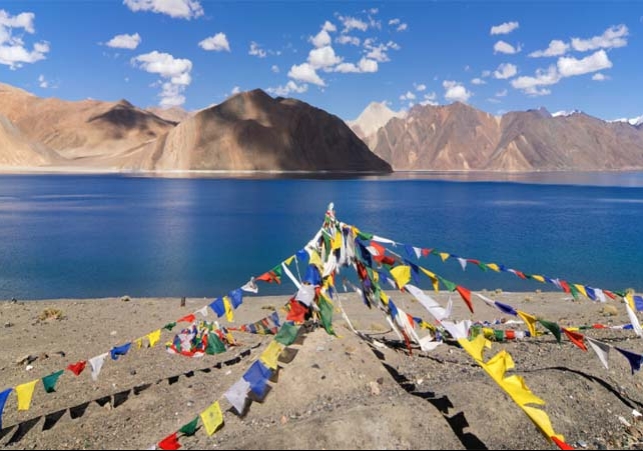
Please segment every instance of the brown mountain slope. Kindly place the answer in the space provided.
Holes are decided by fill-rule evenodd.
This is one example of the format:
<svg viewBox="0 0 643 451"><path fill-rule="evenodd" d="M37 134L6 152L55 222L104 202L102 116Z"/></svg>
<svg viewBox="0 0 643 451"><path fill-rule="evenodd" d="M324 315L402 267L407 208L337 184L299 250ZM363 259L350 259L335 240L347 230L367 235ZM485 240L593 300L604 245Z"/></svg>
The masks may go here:
<svg viewBox="0 0 643 451"><path fill-rule="evenodd" d="M406 119L393 118L378 131L373 141L375 143L373 151L392 165L395 170L406 170L429 169L444 170L459 168L464 170L483 168L494 151L498 140L500 128L497 119L490 115L458 102L447 106L417 106L412 109Z"/></svg>
<svg viewBox="0 0 643 451"><path fill-rule="evenodd" d="M149 107L144 110L149 112L167 121L174 122L178 124L193 114L180 107L174 107L167 108L157 107Z"/></svg>
<svg viewBox="0 0 643 451"><path fill-rule="evenodd" d="M39 98L22 90L5 85L0 84L0 113L8 117L25 135L29 140L43 144L68 158L90 157L112 155L153 140L173 127L174 123L164 120L150 113L135 107L126 101L108 102L89 100L70 102L52 98Z"/></svg>
<svg viewBox="0 0 643 451"><path fill-rule="evenodd" d="M15 126L5 117L0 114L0 167L34 167L55 164L60 164L64 161L59 155L42 145L30 143Z"/></svg>
<svg viewBox="0 0 643 451"><path fill-rule="evenodd" d="M497 118L462 104L456 103L446 106L415 106L406 119L392 119L367 141L375 153L391 163L395 170L490 170L513 171L556 170L611 170L643 168L643 129L626 123L608 122L580 113L565 116L553 117L545 110L532 110L525 112L512 112Z"/></svg>
<svg viewBox="0 0 643 451"><path fill-rule="evenodd" d="M221 104L201 111L181 123L158 140L128 154L122 166L152 170L245 170L361 171L390 172L390 166L372 153L364 143L337 117L297 100L271 97L260 89L238 94Z"/></svg>

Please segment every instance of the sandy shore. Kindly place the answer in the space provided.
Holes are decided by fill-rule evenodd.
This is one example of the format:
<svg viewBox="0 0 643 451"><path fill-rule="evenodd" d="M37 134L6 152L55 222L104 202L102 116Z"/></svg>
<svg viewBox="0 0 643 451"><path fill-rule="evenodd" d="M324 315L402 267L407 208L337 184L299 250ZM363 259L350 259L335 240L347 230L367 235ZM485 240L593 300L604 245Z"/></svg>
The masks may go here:
<svg viewBox="0 0 643 451"><path fill-rule="evenodd" d="M342 303L355 326L390 347L376 350L350 332L338 312L334 324L339 337L328 336L322 328L308 333L303 343L291 346L298 354L282 368L264 403L252 403L245 418L236 417L223 400L225 426L210 438L201 430L193 437L180 439L185 448L468 449L533 449L552 448L528 419L460 347L446 344L429 353L409 352L390 330L380 311L368 309L355 295L341 294ZM46 394L38 382L30 411L17 412L15 394L11 395L4 410L0 445L12 449L67 449L148 448L198 415L237 381L270 341L272 337L235 332L239 345L223 354L194 359L168 354L163 345L179 331L180 325L171 332L163 331L161 342L153 348L132 351L117 361L106 360L98 381L92 381L87 370L77 378L67 371L59 380L55 393ZM208 304L209 299L188 299L184 308L177 299L113 299L0 302L0 391L45 376L79 360L85 360L140 337ZM515 372L523 376L531 390L543 400L554 429L572 445L594 449L638 448L642 427L632 413L634 409L643 412L643 394L639 373L633 375L626 359L613 349L609 356L610 370L605 369L591 349L584 353L564 337L560 345L550 334L535 338L494 344L486 358L505 348L515 360ZM613 302L619 313L608 316L602 304L573 300L563 293L500 293L493 298L566 327L597 323L612 325L629 323L625 308ZM244 297L244 303L235 313L235 325L257 321L277 309L282 319L286 316L280 309L288 297ZM585 330L586 335L637 353L643 353L643 342L630 330ZM455 319L490 320L509 317L475 299L475 315L470 314L457 294L453 296ZM412 314L431 319L418 302L401 293L392 292L397 305ZM62 310L64 319L39 321L40 312L49 307ZM27 355L37 357L30 370L18 360ZM445 306L449 293L440 293L436 299Z"/></svg>

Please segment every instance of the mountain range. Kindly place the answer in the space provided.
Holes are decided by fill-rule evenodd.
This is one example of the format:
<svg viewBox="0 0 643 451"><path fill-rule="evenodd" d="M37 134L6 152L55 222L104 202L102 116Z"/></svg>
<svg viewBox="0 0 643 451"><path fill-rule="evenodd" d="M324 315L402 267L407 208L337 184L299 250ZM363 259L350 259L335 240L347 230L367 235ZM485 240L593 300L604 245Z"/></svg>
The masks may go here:
<svg viewBox="0 0 643 451"><path fill-rule="evenodd" d="M610 170L643 169L643 124L639 121L605 121L577 111L551 114L545 109L511 112L497 117L459 102L444 106L416 105L407 112L394 112L383 103L372 102L355 121L344 122L340 118L299 100L271 96L258 89L237 94L220 104L190 113L178 108L163 110L155 108L141 109L124 100L109 102L96 100L68 101L52 98L41 98L12 86L0 84L0 167L4 170L35 168L57 171L77 170L90 171L336 171L385 173L395 170L485 170L493 171Z"/></svg>

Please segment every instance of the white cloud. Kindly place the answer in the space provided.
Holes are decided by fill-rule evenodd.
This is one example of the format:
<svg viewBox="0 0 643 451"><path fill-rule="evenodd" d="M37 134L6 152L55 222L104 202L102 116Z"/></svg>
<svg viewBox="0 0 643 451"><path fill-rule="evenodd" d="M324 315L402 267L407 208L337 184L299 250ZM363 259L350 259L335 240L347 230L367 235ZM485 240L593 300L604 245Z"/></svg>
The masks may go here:
<svg viewBox="0 0 643 451"><path fill-rule="evenodd" d="M495 70L493 74L495 79L507 79L512 77L517 74L517 68L514 64L508 63L503 63L498 66L496 72Z"/></svg>
<svg viewBox="0 0 643 451"><path fill-rule="evenodd" d="M548 57L559 56L563 55L570 49L570 45L560 40L552 40L549 45L547 49L543 50L534 51L527 56L531 57Z"/></svg>
<svg viewBox="0 0 643 451"><path fill-rule="evenodd" d="M313 45L318 48L330 45L331 41L331 39L330 35L326 30L322 29L316 36L310 38L310 43L311 41Z"/></svg>
<svg viewBox="0 0 643 451"><path fill-rule="evenodd" d="M521 51L521 47L519 44L516 48L510 44L502 40L495 43L494 48L494 53L513 54L517 53Z"/></svg>
<svg viewBox="0 0 643 451"><path fill-rule="evenodd" d="M367 58L375 60L379 62L386 62L391 61L386 53L388 48L385 44L381 44L377 46L370 46L366 55Z"/></svg>
<svg viewBox="0 0 643 451"><path fill-rule="evenodd" d="M473 94L465 88L461 83L455 81L445 80L442 84L445 89L445 99L452 102L457 101L461 102L466 103Z"/></svg>
<svg viewBox="0 0 643 451"><path fill-rule="evenodd" d="M231 95L235 95L240 93L241 92L241 88L238 86L234 86L231 92Z"/></svg>
<svg viewBox="0 0 643 451"><path fill-rule="evenodd" d="M41 88L45 89L49 87L49 83L46 79L44 75L41 74L38 78L39 86Z"/></svg>
<svg viewBox="0 0 643 451"><path fill-rule="evenodd" d="M399 97L399 98L401 101L410 100L414 100L416 99L416 95L412 92L411 91L407 91L407 92Z"/></svg>
<svg viewBox="0 0 643 451"><path fill-rule="evenodd" d="M347 35L339 35L334 41L340 44L349 44L357 46L359 46L361 42L360 38Z"/></svg>
<svg viewBox="0 0 643 451"><path fill-rule="evenodd" d="M481 76L484 78L486 78L490 76L491 75L491 71L489 70L484 70L483 72L482 70Z"/></svg>
<svg viewBox="0 0 643 451"><path fill-rule="evenodd" d="M220 32L212 36L207 38L201 41L198 45L203 49L207 51L224 51L230 52L230 47L229 42L225 34Z"/></svg>
<svg viewBox="0 0 643 451"><path fill-rule="evenodd" d="M137 48L141 41L141 36L137 33L131 35L127 34L123 34L114 36L111 40L106 43L107 46L113 48L119 48L133 50Z"/></svg>
<svg viewBox="0 0 643 451"><path fill-rule="evenodd" d="M592 80L597 81L605 81L610 79L610 77L605 75L601 73L597 73L592 76Z"/></svg>
<svg viewBox="0 0 643 451"><path fill-rule="evenodd" d="M145 11L151 11L155 13L159 13L168 15L174 18L190 19L202 16L204 13L199 1L195 0L124 0L123 2L132 12Z"/></svg>
<svg viewBox="0 0 643 451"><path fill-rule="evenodd" d="M399 25L401 22L402 21L398 18L394 18L394 19L389 20L388 25Z"/></svg>
<svg viewBox="0 0 643 451"><path fill-rule="evenodd" d="M508 95L508 91L507 89L503 89L495 94L496 97L506 97Z"/></svg>
<svg viewBox="0 0 643 451"><path fill-rule="evenodd" d="M535 77L527 76L522 76L512 80L511 85L516 89L521 89L525 93L532 96L543 95L547 95L552 92L548 89L538 89L539 86L549 86L558 83L562 77L558 72L556 66L552 65L546 70L538 69Z"/></svg>
<svg viewBox="0 0 643 451"><path fill-rule="evenodd" d="M491 35L503 34L507 34L510 33L516 29L520 27L518 22L506 22L504 23L496 26L492 26L490 32Z"/></svg>
<svg viewBox="0 0 643 451"><path fill-rule="evenodd" d="M361 20L353 17L347 16L339 16L339 19L342 23L344 27L341 33L346 33L353 29L356 29L362 31L366 31L368 28L368 24Z"/></svg>
<svg viewBox="0 0 643 451"><path fill-rule="evenodd" d="M306 92L308 88L308 84L297 85L293 80L289 80L285 86L279 86L275 88L268 88L267 91L271 94L283 97L288 95L293 92L296 93L302 93Z"/></svg>
<svg viewBox="0 0 643 451"><path fill-rule="evenodd" d="M428 93L424 94L423 99L424 100L419 103L424 106L428 105L432 105L433 106L438 105L437 100L437 94L434 92L430 92L432 93Z"/></svg>
<svg viewBox="0 0 643 451"><path fill-rule="evenodd" d="M335 72L346 73L360 73L360 69L353 63L342 63L337 65L334 69Z"/></svg>
<svg viewBox="0 0 643 451"><path fill-rule="evenodd" d="M623 47L627 45L627 40L626 38L629 34L628 27L622 24L617 26L613 26L607 29L602 35L593 37L589 39L572 38L572 47L577 51L589 51L599 49L605 49Z"/></svg>
<svg viewBox="0 0 643 451"><path fill-rule="evenodd" d="M260 58L265 58L267 55L266 51L261 48L259 44L253 41L251 41L249 53L249 55L256 56Z"/></svg>
<svg viewBox="0 0 643 451"><path fill-rule="evenodd" d="M580 60L572 57L563 57L559 58L557 64L558 70L561 76L566 77L586 74L613 67L612 63L609 59L605 50L599 50L593 54Z"/></svg>
<svg viewBox="0 0 643 451"><path fill-rule="evenodd" d="M399 32L404 31L408 29L408 25L407 23L403 23L399 25L396 30L397 31Z"/></svg>
<svg viewBox="0 0 643 451"><path fill-rule="evenodd" d="M378 62L367 58L363 58L359 61L358 66L361 72L366 73L374 73L378 71Z"/></svg>
<svg viewBox="0 0 643 451"><path fill-rule="evenodd" d="M487 83L483 80L484 79L479 78L475 78L471 80L471 83L475 85L482 85Z"/></svg>
<svg viewBox="0 0 643 451"><path fill-rule="evenodd" d="M149 53L140 55L131 59L131 63L135 66L147 72L159 75L163 81L162 84L162 92L158 95L161 99L160 106L178 106L185 103L184 91L191 82L191 78L192 62L188 59L184 59L176 58L170 54L154 51Z"/></svg>
<svg viewBox="0 0 643 451"><path fill-rule="evenodd" d="M21 67L25 63L34 63L46 58L45 54L50 50L49 43L45 41L35 42L31 51L25 45L22 35L16 37L12 35L12 29L20 29L29 34L35 34L35 29L34 25L35 17L35 13L25 12L12 16L4 10L0 10L0 64L7 65L13 70Z"/></svg>
<svg viewBox="0 0 643 451"><path fill-rule="evenodd" d="M330 46L326 46L314 49L309 52L308 61L314 69L323 69L331 67L341 63L342 59L335 54L334 49Z"/></svg>
<svg viewBox="0 0 643 451"><path fill-rule="evenodd" d="M413 84L416 90L416 91L421 92L426 90L427 88L425 84L417 84L415 83Z"/></svg>
<svg viewBox="0 0 643 451"><path fill-rule="evenodd" d="M388 41L386 45L389 49L398 50L400 50L401 47L396 43L392 41Z"/></svg>
<svg viewBox="0 0 643 451"><path fill-rule="evenodd" d="M279 73L280 71L279 67L276 65L272 65L271 70L274 73Z"/></svg>
<svg viewBox="0 0 643 451"><path fill-rule="evenodd" d="M288 74L289 77L302 82L311 83L320 86L326 86L323 80L319 76L316 72L315 68L310 64L306 62L299 65L293 65L290 70Z"/></svg>

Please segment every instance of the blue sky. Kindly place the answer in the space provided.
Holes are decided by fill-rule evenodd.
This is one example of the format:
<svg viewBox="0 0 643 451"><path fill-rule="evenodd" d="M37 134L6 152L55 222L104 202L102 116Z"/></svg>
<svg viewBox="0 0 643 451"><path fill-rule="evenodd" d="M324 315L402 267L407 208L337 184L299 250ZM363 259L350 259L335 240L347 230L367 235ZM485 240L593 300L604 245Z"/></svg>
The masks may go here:
<svg viewBox="0 0 643 451"><path fill-rule="evenodd" d="M419 103L446 104L459 100L493 114L544 106L552 112L577 109L607 120L639 117L643 112L643 1L555 1L502 1L450 2L444 1L376 2L153 0L21 0L1 0L0 5L0 81L25 89L39 96L76 100L90 98L113 100L124 98L138 106L179 105L191 111L221 102L236 91L261 88L275 95L296 97L346 119L353 119L372 101L386 101L395 111Z"/></svg>

